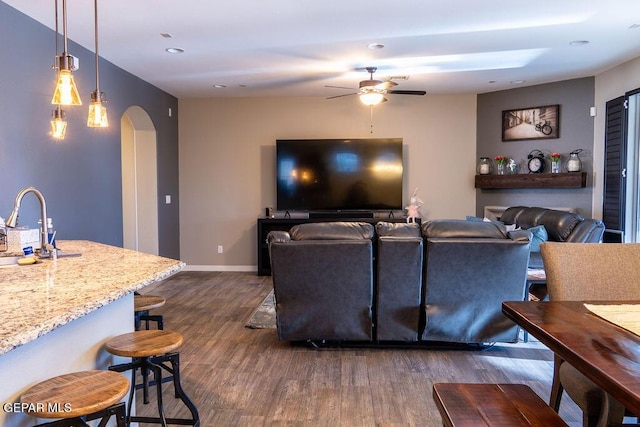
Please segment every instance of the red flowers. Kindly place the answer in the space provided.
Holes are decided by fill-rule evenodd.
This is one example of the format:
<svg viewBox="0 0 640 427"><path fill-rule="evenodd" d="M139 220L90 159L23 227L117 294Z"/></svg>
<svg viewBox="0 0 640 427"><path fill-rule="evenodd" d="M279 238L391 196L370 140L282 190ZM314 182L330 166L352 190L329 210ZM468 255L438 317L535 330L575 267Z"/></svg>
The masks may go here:
<svg viewBox="0 0 640 427"><path fill-rule="evenodd" d="M506 156L498 155L493 159L496 161L498 165L502 165L506 163L507 157Z"/></svg>

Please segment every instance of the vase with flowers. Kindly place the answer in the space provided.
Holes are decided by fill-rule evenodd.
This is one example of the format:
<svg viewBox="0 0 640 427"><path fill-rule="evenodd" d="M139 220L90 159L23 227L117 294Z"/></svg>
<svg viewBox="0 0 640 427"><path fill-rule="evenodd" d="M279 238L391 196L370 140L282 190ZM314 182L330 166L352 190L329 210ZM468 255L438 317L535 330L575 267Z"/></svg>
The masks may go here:
<svg viewBox="0 0 640 427"><path fill-rule="evenodd" d="M556 152L552 152L550 155L552 161L551 168L551 173L559 173L561 172L560 167L560 162L561 154Z"/></svg>
<svg viewBox="0 0 640 427"><path fill-rule="evenodd" d="M497 167L497 174L501 175L505 174L505 165L507 160L507 156L498 155L493 159L496 161Z"/></svg>

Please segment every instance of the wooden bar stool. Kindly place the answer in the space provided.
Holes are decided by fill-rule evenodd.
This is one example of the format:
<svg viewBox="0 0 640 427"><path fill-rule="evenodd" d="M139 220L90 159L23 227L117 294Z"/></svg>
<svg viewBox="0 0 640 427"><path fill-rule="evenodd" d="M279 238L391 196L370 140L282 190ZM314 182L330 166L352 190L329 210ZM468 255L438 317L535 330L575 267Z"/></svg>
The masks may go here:
<svg viewBox="0 0 640 427"><path fill-rule="evenodd" d="M135 331L140 330L142 321L145 321L146 330L149 330L149 322L153 321L157 322L157 329L162 330L163 328L163 319L162 315L150 315L148 311L162 306L166 303L166 299L164 297L155 295L142 295L135 292L134 299Z"/></svg>
<svg viewBox="0 0 640 427"><path fill-rule="evenodd" d="M199 426L199 415L196 407L183 390L180 382L179 361L179 353L174 351L183 344L183 336L176 332L160 330L142 330L120 335L108 340L105 346L106 350L112 354L124 357L131 357L133 362L110 366L110 370L120 372L131 370L131 391L129 397L127 416L127 424L132 422L153 423L159 423L164 426L168 424L175 424ZM192 419L167 418L164 413L162 394L162 382L172 381L174 386L174 393L176 398L180 398L191 413ZM143 400L145 404L149 403L148 394L148 388L151 384L156 386L156 397L158 409L158 417L131 416L131 408L135 390L139 388L143 388ZM136 385L136 372L139 368L143 377L142 384ZM154 372L154 379L151 383L148 378L149 371ZM169 376L163 379L162 374L163 370L169 373Z"/></svg>
<svg viewBox="0 0 640 427"><path fill-rule="evenodd" d="M433 385L433 398L442 417L443 425L449 427L479 427L484 426L507 427L567 427L567 425L553 409L549 406L529 387L523 384L498 384L482 383L476 384L454 383L438 383Z"/></svg>
<svg viewBox="0 0 640 427"><path fill-rule="evenodd" d="M111 417L115 415L117 427L124 427L126 415L125 406L121 401L129 389L129 381L122 375L115 372L95 370L89 370L62 375L41 382L31 387L21 396L20 401L21 405L28 405L26 412L32 416L42 418L61 418L60 420L40 425L61 427L78 426L87 426L86 421L100 419L99 426L105 426Z"/></svg>

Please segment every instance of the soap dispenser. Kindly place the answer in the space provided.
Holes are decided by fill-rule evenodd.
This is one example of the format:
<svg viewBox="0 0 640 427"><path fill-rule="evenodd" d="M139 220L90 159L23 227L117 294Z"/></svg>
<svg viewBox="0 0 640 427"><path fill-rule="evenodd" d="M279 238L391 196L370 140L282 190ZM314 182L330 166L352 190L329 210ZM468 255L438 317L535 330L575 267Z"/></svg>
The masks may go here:
<svg viewBox="0 0 640 427"><path fill-rule="evenodd" d="M0 216L0 252L6 252L8 249L7 235L6 226L4 219Z"/></svg>

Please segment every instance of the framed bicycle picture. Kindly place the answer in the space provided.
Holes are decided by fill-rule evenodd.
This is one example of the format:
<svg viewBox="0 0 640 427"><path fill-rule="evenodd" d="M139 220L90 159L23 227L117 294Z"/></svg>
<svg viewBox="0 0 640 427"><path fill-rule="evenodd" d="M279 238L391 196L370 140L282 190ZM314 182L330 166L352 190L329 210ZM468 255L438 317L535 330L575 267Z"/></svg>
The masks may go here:
<svg viewBox="0 0 640 427"><path fill-rule="evenodd" d="M550 139L559 138L559 105L542 106L519 109L505 110L502 113L502 142L511 141L541 139Z"/></svg>

